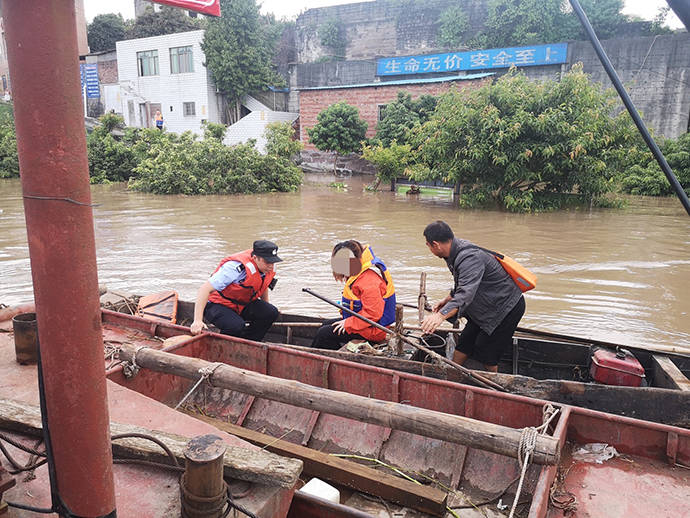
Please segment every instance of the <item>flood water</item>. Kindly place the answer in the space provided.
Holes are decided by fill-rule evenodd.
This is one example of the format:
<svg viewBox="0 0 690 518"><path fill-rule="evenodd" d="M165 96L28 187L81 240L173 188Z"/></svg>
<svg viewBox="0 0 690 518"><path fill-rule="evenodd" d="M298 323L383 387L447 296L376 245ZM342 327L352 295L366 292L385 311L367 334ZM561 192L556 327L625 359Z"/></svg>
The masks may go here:
<svg viewBox="0 0 690 518"><path fill-rule="evenodd" d="M341 290L330 274L330 250L337 241L352 238L369 243L391 270L401 302L416 303L421 271L427 271L427 291L432 302L444 296L453 281L443 261L429 254L421 234L426 224L437 219L447 220L458 236L512 256L538 275L538 288L526 294L527 309L522 326L632 345L659 344L690 347L690 220L677 199L632 198L626 209L574 210L554 213L519 215L493 211L459 210L446 195L416 197L388 192L363 192L366 179L355 177L342 179L349 189L339 191L328 186L333 177L308 175L300 193L200 197L162 196L128 192L123 184L92 187L94 207L99 282L114 291L142 294L173 288L182 299L193 300L197 290L225 255L250 247L255 238L273 239L279 246L278 283L270 298L282 311L335 317L333 308L300 290L305 286L336 300ZM19 180L0 180L0 303L11 305L32 300L31 274ZM407 309L410 320L417 311Z"/></svg>

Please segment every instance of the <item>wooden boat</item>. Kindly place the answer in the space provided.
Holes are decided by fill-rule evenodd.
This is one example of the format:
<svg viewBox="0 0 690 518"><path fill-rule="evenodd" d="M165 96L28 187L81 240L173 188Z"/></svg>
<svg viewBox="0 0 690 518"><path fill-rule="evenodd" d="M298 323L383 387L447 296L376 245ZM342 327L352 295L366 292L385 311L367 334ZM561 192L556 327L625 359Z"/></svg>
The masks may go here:
<svg viewBox="0 0 690 518"><path fill-rule="evenodd" d="M287 346L259 343L212 333L189 337L187 328L103 310L103 325L109 345L119 344L123 358L135 359L141 370L127 378L123 364L107 370L108 380L174 408L184 397L186 411L213 425L261 445L304 458L306 475L319 475L342 489L341 505L305 497L293 500L290 516L427 516L501 516L495 505L512 503L521 470L510 447L523 428L542 426L547 401L539 400L334 358ZM518 507L520 517L561 517L576 508L577 516L640 517L690 516L690 472L690 430L623 417L563 404L558 415L539 439L546 453L548 444L555 447L555 456L544 453L539 461L527 467ZM621 454L599 464L575 460L577 450L589 443L605 443ZM323 453L357 456L366 465L347 469ZM399 470L424 483L389 483L391 469ZM437 433L451 421L478 433ZM201 369L212 367L209 384L199 382ZM384 463L389 472L372 471L368 464ZM410 506L422 510L423 514L408 514ZM367 411L353 418L360 407ZM419 419L404 420L419 413ZM487 436L477 431L491 429ZM378 495L373 500L362 495ZM352 404L333 404L350 400Z"/></svg>
<svg viewBox="0 0 690 518"><path fill-rule="evenodd" d="M495 381L512 393L655 422L690 428L690 354L664 353L642 348L622 346L611 343L521 328L515 335L513 350L501 359L498 375L481 371L481 375ZM593 383L589 374L592 354L596 348L616 349L625 348L637 358L645 369L646 386L640 387L615 386ZM318 354L384 368L458 382L467 382L463 375L454 369L436 364L410 361L411 350L403 358L383 354L379 356L353 353L345 350L335 351L319 350ZM300 346L309 346L321 320L316 318L299 315L282 314L266 336L266 342ZM178 301L178 318L181 324L189 323L193 314L193 302ZM478 369L482 366L469 360L468 367Z"/></svg>

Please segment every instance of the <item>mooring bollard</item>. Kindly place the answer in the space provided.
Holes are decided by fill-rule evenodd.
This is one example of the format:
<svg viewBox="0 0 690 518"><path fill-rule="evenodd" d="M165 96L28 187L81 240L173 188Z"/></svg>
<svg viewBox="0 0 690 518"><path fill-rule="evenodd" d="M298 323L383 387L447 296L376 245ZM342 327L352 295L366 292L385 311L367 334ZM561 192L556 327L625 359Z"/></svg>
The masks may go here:
<svg viewBox="0 0 690 518"><path fill-rule="evenodd" d="M218 518L222 515L227 503L227 487L223 478L223 460L226 449L225 443L217 436L210 434L196 437L190 440L184 453L186 461L185 470L180 480L181 500L181 514L183 518Z"/></svg>

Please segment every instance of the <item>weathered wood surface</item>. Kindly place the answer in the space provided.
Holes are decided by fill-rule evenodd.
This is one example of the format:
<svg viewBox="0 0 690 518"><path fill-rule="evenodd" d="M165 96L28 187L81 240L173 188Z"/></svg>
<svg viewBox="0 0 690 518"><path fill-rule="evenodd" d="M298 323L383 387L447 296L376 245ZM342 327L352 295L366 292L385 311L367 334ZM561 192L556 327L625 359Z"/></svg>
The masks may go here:
<svg viewBox="0 0 690 518"><path fill-rule="evenodd" d="M653 372L655 385L661 387L690 392L690 381L680 370L669 357L662 355L652 355L653 365Z"/></svg>
<svg viewBox="0 0 690 518"><path fill-rule="evenodd" d="M484 376L499 383L514 394L566 404L584 407L609 413L683 427L690 428L690 393L683 391L652 387L622 387L562 380L539 380L525 376L497 373L481 372ZM341 351L318 350L297 346L288 346L301 350L316 353L323 356L351 361L368 365L456 382L463 382L464 378L456 371L432 364L387 357L366 355Z"/></svg>
<svg viewBox="0 0 690 518"><path fill-rule="evenodd" d="M139 366L159 372L163 372L195 380L199 378L199 370L203 368L216 367L208 381L216 386L299 407L310 409L428 437L469 446L512 457L517 457L521 434L520 430L459 416L447 414L387 401L382 401L360 396L316 387L295 381L276 378L222 364L213 364L197 358L190 358L144 348L136 352L136 361ZM549 436L539 435L532 460L538 464L557 464L560 452L557 440ZM134 356L136 348L124 344L119 358L128 362Z"/></svg>
<svg viewBox="0 0 690 518"><path fill-rule="evenodd" d="M373 496L377 496L420 511L440 516L445 514L447 494L437 489L409 481L365 466L361 464L289 442L213 418L191 413L189 414L226 432L263 447L272 452L284 456L298 458L304 462L304 473L311 476L348 487Z"/></svg>
<svg viewBox="0 0 690 518"><path fill-rule="evenodd" d="M184 476L181 482L183 517L192 518L219 518L223 516L222 509L217 509L219 500L224 500L226 491L223 476L223 465L226 446L220 437L210 434L192 438L184 452L186 460Z"/></svg>
<svg viewBox="0 0 690 518"><path fill-rule="evenodd" d="M270 486L290 488L296 484L303 467L301 460L282 457L262 450L246 449L228 445L224 458L224 474L229 477ZM40 409L32 405L6 399L0 399L0 428L38 437L42 435L42 426ZM113 441L113 454L119 457L164 462L169 461L167 454L157 445L151 441L136 437L119 439ZM184 452L190 439L186 437L130 425L111 422L111 435L130 434L134 433L150 435L165 443L177 459L180 465L184 465L185 459Z"/></svg>

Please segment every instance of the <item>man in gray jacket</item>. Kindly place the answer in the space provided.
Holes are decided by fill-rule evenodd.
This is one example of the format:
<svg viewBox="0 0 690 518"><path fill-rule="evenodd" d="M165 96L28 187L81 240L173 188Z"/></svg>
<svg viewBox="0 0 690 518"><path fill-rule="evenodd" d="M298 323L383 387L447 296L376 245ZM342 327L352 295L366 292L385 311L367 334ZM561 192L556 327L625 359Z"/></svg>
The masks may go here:
<svg viewBox="0 0 690 518"><path fill-rule="evenodd" d="M433 333L443 321L455 317L466 317L467 323L460 335L453 360L460 365L470 356L483 363L488 371L497 372L498 362L502 354L510 349L514 332L525 311L525 301L519 288L493 255L468 241L454 237L452 229L443 220L428 224L424 231L427 246L433 255L444 259L454 278L454 285L448 296L433 306L433 312L424 319L421 329L426 333Z"/></svg>

